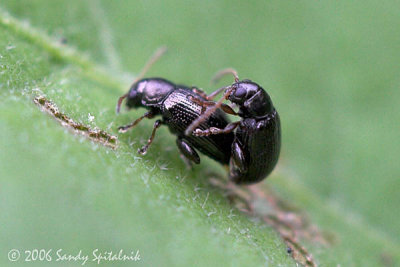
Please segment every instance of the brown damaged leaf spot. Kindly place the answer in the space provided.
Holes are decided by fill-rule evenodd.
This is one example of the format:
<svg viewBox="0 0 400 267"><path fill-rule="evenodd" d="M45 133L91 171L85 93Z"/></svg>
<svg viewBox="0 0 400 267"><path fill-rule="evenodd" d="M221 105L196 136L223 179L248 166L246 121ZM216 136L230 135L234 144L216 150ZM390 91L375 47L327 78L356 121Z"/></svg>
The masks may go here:
<svg viewBox="0 0 400 267"><path fill-rule="evenodd" d="M110 147L113 149L116 149L118 144L118 138L102 130L98 129L93 129L88 126L78 123L66 115L60 112L58 108L55 104L48 100L43 96L39 96L34 98L34 103L41 108L42 111L46 112L56 119L56 120L60 122L62 126L72 129L74 133L82 135L86 137L95 142L97 142L105 146Z"/></svg>
<svg viewBox="0 0 400 267"><path fill-rule="evenodd" d="M224 191L230 202L234 205L241 211L251 216L259 218L272 227L278 232L288 247L287 252L292 256L295 261L304 266L308 266L313 267L318 265L311 254L301 243L301 241L311 242L325 247L329 247L336 242L334 235L325 233L320 231L317 226L312 224L304 213L292 205L281 199L270 189L261 184L253 185L245 187L239 187L232 183L225 183L217 179L210 179L211 183Z"/></svg>
<svg viewBox="0 0 400 267"><path fill-rule="evenodd" d="M394 256L387 252L382 252L380 255L380 260L383 266L388 267L392 267L392 266L394 267L395 265L394 260Z"/></svg>

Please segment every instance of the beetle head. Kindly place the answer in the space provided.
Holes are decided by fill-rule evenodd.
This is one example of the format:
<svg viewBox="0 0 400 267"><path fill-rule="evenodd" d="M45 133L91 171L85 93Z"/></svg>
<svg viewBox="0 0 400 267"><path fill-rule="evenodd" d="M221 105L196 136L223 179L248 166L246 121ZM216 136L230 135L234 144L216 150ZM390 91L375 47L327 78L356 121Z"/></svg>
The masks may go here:
<svg viewBox="0 0 400 267"><path fill-rule="evenodd" d="M239 115L243 117L255 117L267 115L268 113L272 112L274 108L271 100L269 96L262 87L255 83L249 80L243 80L234 83L231 88L226 90L231 90L227 98L233 103L235 103L239 108Z"/></svg>
<svg viewBox="0 0 400 267"><path fill-rule="evenodd" d="M122 102L124 98L127 98L126 105L129 109L133 108L144 107L149 107L158 105L169 93L175 89L175 85L165 79L159 78L145 78L147 79L142 79L134 83L129 90L128 93L124 95L119 99L117 107L117 111L118 113Z"/></svg>

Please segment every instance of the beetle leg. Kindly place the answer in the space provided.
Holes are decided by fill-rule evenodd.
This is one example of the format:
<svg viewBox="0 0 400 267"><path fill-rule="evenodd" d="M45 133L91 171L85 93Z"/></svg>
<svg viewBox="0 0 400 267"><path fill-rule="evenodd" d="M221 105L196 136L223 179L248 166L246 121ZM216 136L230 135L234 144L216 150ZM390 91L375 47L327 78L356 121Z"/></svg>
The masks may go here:
<svg viewBox="0 0 400 267"><path fill-rule="evenodd" d="M229 88L231 86L226 86L228 87L222 87L220 88L208 95L206 99L211 100L213 99L219 94L223 91Z"/></svg>
<svg viewBox="0 0 400 267"><path fill-rule="evenodd" d="M205 100L195 97L191 95L190 94L187 98L192 102L197 104L197 105L201 106L202 109L201 114L203 114L206 109L207 106L211 106L214 105L214 102Z"/></svg>
<svg viewBox="0 0 400 267"><path fill-rule="evenodd" d="M220 93L227 88L225 87L220 88L213 92L209 95L208 95L202 90L196 87L193 87L192 90L194 93L199 95L205 99L210 100L211 100L217 96Z"/></svg>
<svg viewBox="0 0 400 267"><path fill-rule="evenodd" d="M215 102L211 101L203 100L193 96L188 96L188 99L193 102L203 107L207 107L215 105Z"/></svg>
<svg viewBox="0 0 400 267"><path fill-rule="evenodd" d="M202 107L202 111L201 113L202 115L205 111L207 107L210 107L215 105L215 102L207 100L205 100L192 96L188 96L188 99L193 102ZM226 113L234 115L237 115L235 111L229 106L225 104L221 104L221 109L223 109Z"/></svg>
<svg viewBox="0 0 400 267"><path fill-rule="evenodd" d="M246 159L245 151L243 149L241 144L235 139L233 143L232 144L232 154L230 160L230 166L229 177L231 181L236 183L240 183L246 175L247 173L248 167L248 163Z"/></svg>
<svg viewBox="0 0 400 267"><path fill-rule="evenodd" d="M234 142L232 144L232 149L231 164L233 163L236 168L242 173L247 171L247 166L245 154L241 144L236 140L234 140Z"/></svg>
<svg viewBox="0 0 400 267"><path fill-rule="evenodd" d="M204 121L208 118L224 103L222 103L226 98L227 100L229 93L230 95L233 89L231 86L225 88L226 90L224 94L213 106L206 110L203 114L193 121L185 131L185 135L190 135L193 131L195 129Z"/></svg>
<svg viewBox="0 0 400 267"><path fill-rule="evenodd" d="M196 87L192 87L192 92L199 95L204 98L207 99L208 99L208 97L206 93L202 90Z"/></svg>
<svg viewBox="0 0 400 267"><path fill-rule="evenodd" d="M195 162L193 163L198 164L200 163L200 158L195 149L189 144L184 140L180 138L179 137L176 141L176 143L181 153L181 155L185 162L191 167L191 162Z"/></svg>
<svg viewBox="0 0 400 267"><path fill-rule="evenodd" d="M204 100L192 96L188 96L188 99L193 102L197 104L202 107L202 115L204 112L206 107L210 107L215 105L216 103L212 101ZM226 104L222 103L221 106L221 108L225 113L233 115L238 115L233 109L233 108Z"/></svg>
<svg viewBox="0 0 400 267"><path fill-rule="evenodd" d="M138 148L138 153L142 155L145 155L147 152L147 150L153 141L155 136L156 130L161 126L163 122L160 120L156 120L154 124L152 133L149 139L148 140L146 145L139 149Z"/></svg>
<svg viewBox="0 0 400 267"><path fill-rule="evenodd" d="M203 91L197 88L192 88L192 92L198 94L204 98L208 100L212 100L219 94L225 90L229 89L232 86L224 86L226 87L222 87L216 90L210 94L208 95ZM236 82L236 79L235 80Z"/></svg>
<svg viewBox="0 0 400 267"><path fill-rule="evenodd" d="M125 133L126 132L130 129L136 126L139 122L145 118L152 118L154 116L152 112L150 110L143 115L131 123L130 124L118 127L118 131L121 133Z"/></svg>
<svg viewBox="0 0 400 267"><path fill-rule="evenodd" d="M221 109L226 113L232 115L238 115L238 113L234 111L232 107L226 104L221 104Z"/></svg>
<svg viewBox="0 0 400 267"><path fill-rule="evenodd" d="M193 131L193 135L198 136L206 136L220 134L225 134L230 133L239 125L240 121L236 122L234 122L229 124L223 129L218 128L214 127L210 127L210 128L205 130L197 129Z"/></svg>

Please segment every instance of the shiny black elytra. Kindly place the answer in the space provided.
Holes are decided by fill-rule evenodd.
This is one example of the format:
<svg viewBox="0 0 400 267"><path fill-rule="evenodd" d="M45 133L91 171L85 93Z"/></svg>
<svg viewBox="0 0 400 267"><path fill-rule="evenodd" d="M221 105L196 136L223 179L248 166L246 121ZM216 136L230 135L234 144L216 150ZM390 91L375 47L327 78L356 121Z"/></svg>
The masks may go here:
<svg viewBox="0 0 400 267"><path fill-rule="evenodd" d="M126 98L126 105L129 109L142 107L148 110L145 114L137 119L129 125L119 127L119 132L125 132L138 124L144 118L152 118L159 115L161 119L155 121L153 130L151 136L148 140L147 144L137 151L141 154L145 154L153 141L157 129L162 125L167 125L170 131L177 136L176 143L184 160L188 163L200 163L200 158L195 149L223 164L228 164L234 135L231 133L200 137L192 135L187 137L184 132L188 127L195 120L204 112L204 108L200 103L207 103L204 93L196 87L190 88L186 86L177 85L167 80L160 78L146 78L138 81L133 84L128 92L119 99L117 107L117 113L124 98ZM225 128L229 123L227 117L220 109L216 109L213 113L199 124L198 128L205 130L213 127L220 128Z"/></svg>
<svg viewBox="0 0 400 267"><path fill-rule="evenodd" d="M221 76L227 73L233 74L236 80L231 86L220 88L205 99L210 100L223 90L225 90L224 96L216 103L191 124L185 132L188 136L191 133L196 136L209 136L234 133L235 134L230 153L230 179L237 184L249 184L258 182L262 180L271 173L277 163L279 157L281 144L281 130L279 114L274 107L270 98L266 91L256 83L249 80L244 80L240 81L235 70L228 69L221 72L216 76ZM242 120L228 124L225 128L214 127L204 130L198 126L211 115L221 106L224 99L227 99L239 107L238 114L225 106L224 111L234 115L240 116Z"/></svg>

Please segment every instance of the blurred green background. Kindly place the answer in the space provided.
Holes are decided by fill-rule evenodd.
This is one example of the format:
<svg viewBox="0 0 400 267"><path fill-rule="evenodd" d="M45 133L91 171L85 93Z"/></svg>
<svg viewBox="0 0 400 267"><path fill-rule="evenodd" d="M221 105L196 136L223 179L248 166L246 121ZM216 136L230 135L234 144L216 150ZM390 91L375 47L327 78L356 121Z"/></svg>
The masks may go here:
<svg viewBox="0 0 400 267"><path fill-rule="evenodd" d="M5 1L0 3L3 18L9 15L17 20L17 26L10 27L3 21L0 34L2 143L1 150L2 215L7 227L1 230L4 240L13 245L2 244L1 258L13 247L34 247L38 244L53 244L60 237L65 247L80 246L57 231L55 224L65 221L64 233L73 233L76 226L85 234L79 240L89 248L101 244L118 248L131 245L122 229L135 228L136 247L147 252L143 263L162 265L174 264L183 265L196 258L203 265L213 264L218 258L229 266L251 261L255 264L289 265L294 263L284 252L272 252L284 247L275 233L239 214L237 236L204 234L211 225L218 232L231 222L224 221L229 208L220 192L211 191L210 203L222 211L219 219L204 224L209 218L195 209L176 216L172 209L179 207L190 210L192 205L182 200L182 195L191 198L195 196L193 189L198 182L210 189L205 176L208 164L218 172L224 173L218 165L205 159L193 174L185 170L177 155L173 137L165 130L161 132L145 159L133 167L133 173L125 172L125 168L137 160L132 154L150 132L152 122L144 122L144 127L120 138L122 149L114 153L98 146L93 152L90 144L80 143L42 114L25 98L37 87L74 119L88 123L87 114L96 115L95 124L116 134L115 127L129 121L143 111L115 117L113 110L115 101L156 48L165 44L170 50L147 75L164 77L179 83L198 86L209 92L217 88L208 82L217 70L227 67L235 67L241 79L248 78L258 82L268 91L282 118L283 148L278 168L265 183L304 210L319 227L335 233L340 241L331 248L310 248L317 262L325 266L399 265L400 219L400 178L400 144L399 140L400 124L400 5L398 1L259 1L255 3L239 1ZM54 42L64 40L66 49L71 47L126 86L114 87L85 77L74 60L59 58L41 46L40 35L49 35ZM138 173L148 174L144 167L155 165L160 160L174 170L172 175L160 170L159 180L150 175L145 183ZM254 236L264 236L254 248L241 234L240 226L254 232ZM49 242L37 242L38 227L55 231L47 236ZM25 23L37 32L26 35L18 28ZM50 161L46 161L44 144L56 154ZM171 179L177 173L187 176L183 185ZM174 223L183 229L179 239L170 228ZM66 208L68 214L76 215L77 224L58 208ZM91 228L97 217L106 221ZM140 208L139 214L130 214L132 207ZM16 230L33 227L17 236ZM68 187L64 202L60 195ZM92 178L87 181L81 175L86 173ZM12 206L21 211L16 214L11 212ZM95 230L113 232L99 235ZM199 229L190 224L185 221L198 223ZM202 194L202 204L207 193L206 189ZM33 207L26 209L26 203L32 203ZM165 139L170 143L165 152ZM62 169L63 163L73 168ZM131 196L133 191L143 198ZM21 242L14 245L16 235ZM150 186L149 192L139 193ZM22 221L16 226L15 218ZM115 215L115 219L102 218Z"/></svg>

